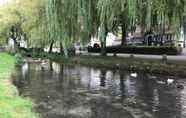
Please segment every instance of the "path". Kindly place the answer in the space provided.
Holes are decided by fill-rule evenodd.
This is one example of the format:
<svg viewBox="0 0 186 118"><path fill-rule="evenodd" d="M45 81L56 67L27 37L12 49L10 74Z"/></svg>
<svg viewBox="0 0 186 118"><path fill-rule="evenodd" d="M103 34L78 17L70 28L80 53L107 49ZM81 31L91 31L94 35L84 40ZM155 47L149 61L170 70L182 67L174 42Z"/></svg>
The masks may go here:
<svg viewBox="0 0 186 118"><path fill-rule="evenodd" d="M186 61L186 48L184 48L183 51L182 55L171 56L167 56L168 60L179 61ZM162 55L146 55L138 54L134 54L135 59L136 58L145 59L158 59L156 60L162 59ZM131 54L117 54L118 57L130 57ZM83 55L89 55L98 56L101 54L97 53L83 53ZM108 56L113 56L113 54L111 53L109 53Z"/></svg>

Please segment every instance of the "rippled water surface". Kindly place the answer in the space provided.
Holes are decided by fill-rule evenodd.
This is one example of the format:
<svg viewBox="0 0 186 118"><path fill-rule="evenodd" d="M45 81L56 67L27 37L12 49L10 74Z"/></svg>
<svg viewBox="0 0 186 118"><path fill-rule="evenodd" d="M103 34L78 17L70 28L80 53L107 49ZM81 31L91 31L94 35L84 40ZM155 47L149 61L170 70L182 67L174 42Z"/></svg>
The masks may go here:
<svg viewBox="0 0 186 118"><path fill-rule="evenodd" d="M44 63L26 63L21 67L16 70L17 73L14 79L14 82L17 86L21 95L33 99L36 104L35 107L35 111L41 114L42 118L186 118L186 80L177 77L173 84L167 84L167 79L175 79L175 77L155 76L139 73L131 73L123 71L102 69L98 69L90 67L86 67L77 65L71 66L67 66L53 62L46 62ZM177 87L181 85L185 87L185 89Z"/></svg>

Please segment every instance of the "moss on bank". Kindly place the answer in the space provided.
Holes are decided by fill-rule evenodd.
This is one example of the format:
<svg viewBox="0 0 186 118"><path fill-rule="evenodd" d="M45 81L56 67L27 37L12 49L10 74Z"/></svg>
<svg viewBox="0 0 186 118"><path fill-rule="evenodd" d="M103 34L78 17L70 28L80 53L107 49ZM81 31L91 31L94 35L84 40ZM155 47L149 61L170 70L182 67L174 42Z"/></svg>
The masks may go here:
<svg viewBox="0 0 186 118"><path fill-rule="evenodd" d="M25 98L20 97L16 88L13 84L12 86L11 80L9 79L14 68L15 60L15 58L5 53L0 53L0 118L36 118L37 116L36 114L32 112L33 105L31 101Z"/></svg>
<svg viewBox="0 0 186 118"><path fill-rule="evenodd" d="M161 60L149 59L130 58L119 57L115 57L91 56L79 56L67 58L64 58L64 57L57 54L43 54L35 56L37 57L42 58L52 59L52 60L68 64L78 64L97 67L103 68L114 69L126 70L131 71L136 71L149 73L156 74L161 74L173 76L179 76L186 77L186 61L169 61L165 62Z"/></svg>

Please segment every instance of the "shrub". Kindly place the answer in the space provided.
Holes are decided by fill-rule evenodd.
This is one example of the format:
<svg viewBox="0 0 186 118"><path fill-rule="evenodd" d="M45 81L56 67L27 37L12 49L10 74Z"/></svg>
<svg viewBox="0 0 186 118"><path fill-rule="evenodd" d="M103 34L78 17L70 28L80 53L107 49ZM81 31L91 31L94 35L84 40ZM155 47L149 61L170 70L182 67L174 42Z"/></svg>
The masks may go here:
<svg viewBox="0 0 186 118"><path fill-rule="evenodd" d="M159 47L157 46L113 46L111 47L107 47L106 50L107 53L124 53L139 54L146 54L161 55L165 54L170 55L176 55L181 54L181 50L179 48L175 47L172 47L168 46L170 47L164 46ZM96 48L88 47L88 52L96 53L100 53L101 52L101 48Z"/></svg>
<svg viewBox="0 0 186 118"><path fill-rule="evenodd" d="M100 53L101 52L101 48L99 47L100 48L94 47L89 46L88 48L88 52L96 53ZM113 53L114 53L114 52L113 51Z"/></svg>
<svg viewBox="0 0 186 118"><path fill-rule="evenodd" d="M23 62L23 58L21 54L19 53L17 53L16 55L15 53L16 65L20 65L23 64L24 60Z"/></svg>
<svg viewBox="0 0 186 118"><path fill-rule="evenodd" d="M69 49L68 47L68 55L71 56L75 56L76 52L76 49L74 47L70 47Z"/></svg>

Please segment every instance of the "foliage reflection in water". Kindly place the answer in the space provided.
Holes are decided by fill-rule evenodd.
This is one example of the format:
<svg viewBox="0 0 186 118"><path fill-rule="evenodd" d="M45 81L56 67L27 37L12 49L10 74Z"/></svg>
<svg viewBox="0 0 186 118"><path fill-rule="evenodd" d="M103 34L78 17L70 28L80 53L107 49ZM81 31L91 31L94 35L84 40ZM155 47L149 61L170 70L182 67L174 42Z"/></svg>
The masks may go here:
<svg viewBox="0 0 186 118"><path fill-rule="evenodd" d="M186 82L182 79L177 79L173 84L169 85L165 82L169 77L162 76L160 77L153 76L146 74L135 73L135 75L128 72L114 70L98 69L89 67L79 66L80 65L68 66L52 62L43 63L27 63L20 68L17 68L17 73L14 82L17 86L22 96L29 97L33 99L36 103L35 110L41 114L43 118L186 118L186 90L177 88L176 85L181 84L186 88Z"/></svg>

